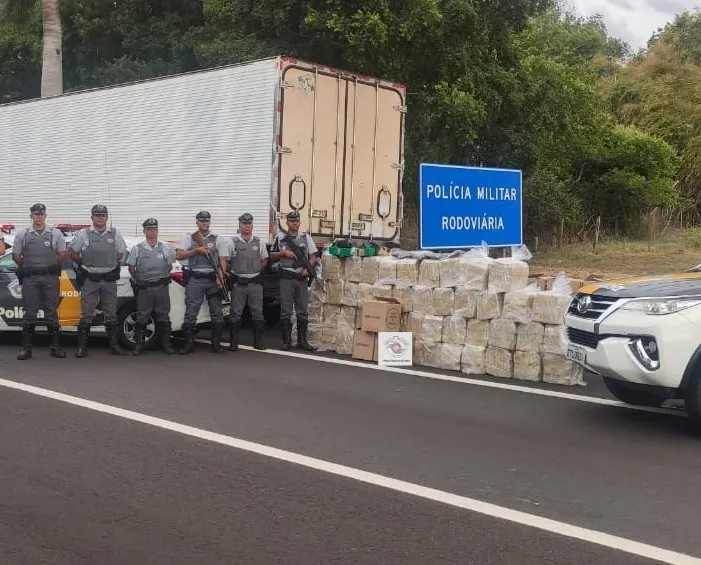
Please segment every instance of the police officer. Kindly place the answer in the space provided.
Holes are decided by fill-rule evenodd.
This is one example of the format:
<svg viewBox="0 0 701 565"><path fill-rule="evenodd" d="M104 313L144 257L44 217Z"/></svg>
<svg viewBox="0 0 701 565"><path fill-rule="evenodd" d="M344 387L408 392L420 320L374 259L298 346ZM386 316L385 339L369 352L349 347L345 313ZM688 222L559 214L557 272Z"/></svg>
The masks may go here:
<svg viewBox="0 0 701 565"><path fill-rule="evenodd" d="M166 242L158 241L158 221L154 218L149 218L142 223L145 240L132 248L126 261L133 280L137 299L137 318L135 328L135 338L136 346L132 353L134 355L141 355L144 345L144 333L150 317L153 312L157 330L161 337L161 348L169 355L174 353L170 340L171 328L170 315L170 297L168 285L172 282L170 278L170 272L176 257L175 247Z"/></svg>
<svg viewBox="0 0 701 565"><path fill-rule="evenodd" d="M98 204L92 207L91 212L92 226L81 230L76 234L70 245L70 257L76 264L76 276L81 287L81 317L78 326L78 345L75 357L82 358L87 356L87 342L96 307L100 303L104 314L106 331L109 339L109 353L116 355L126 355L118 344L117 327L117 281L121 274L121 263L124 256L126 245L121 233L114 227L107 227L108 211L106 206Z"/></svg>
<svg viewBox="0 0 701 565"><path fill-rule="evenodd" d="M224 353L220 343L224 324L221 290L216 271L220 266L219 256L228 256L227 244L224 239L210 231L211 215L208 211L199 211L195 217L198 230L194 233L185 235L176 249L176 257L179 261L187 260L188 264L185 269L186 285L185 311L183 328L185 333L186 342L179 354L188 354L194 351L194 341L197 316L204 298L207 298L212 324L211 352Z"/></svg>
<svg viewBox="0 0 701 565"><path fill-rule="evenodd" d="M18 360L26 360L32 357L32 340L37 322L38 310L43 309L44 319L51 337L50 356L58 358L66 357L60 346L60 329L57 311L60 295L60 286L59 279L61 271L61 264L66 260L66 240L58 229L45 226L46 208L44 204L37 203L30 207L30 216L32 220L32 226L17 233L13 245L13 260L19 267L18 275L22 288L23 305L25 309L22 348L17 357Z"/></svg>
<svg viewBox="0 0 701 565"><path fill-rule="evenodd" d="M288 351L291 347L291 340L292 326L291 319L293 306L296 312L298 336L297 348L309 351L316 349L307 342L309 289L308 284L309 274L302 261L298 260L292 249L294 245L306 255L311 268L315 267L317 249L313 240L308 234L299 232L300 222L299 212L291 211L286 216L288 232L282 231L276 235L271 248L270 259L277 263L276 269L280 276L281 321L283 334L283 349Z"/></svg>
<svg viewBox="0 0 701 565"><path fill-rule="evenodd" d="M4 239L4 235L1 231L0 234L0 255L4 254L6 250Z"/></svg>
<svg viewBox="0 0 701 565"><path fill-rule="evenodd" d="M268 255L266 246L261 242L259 237L252 235L253 227L253 216L249 213L244 213L239 218L239 233L232 237L230 246L229 263L228 268L232 285L232 306L230 324L230 351L238 350L240 324L244 307L248 304L254 324L254 348L261 350L266 349L263 340L264 327L262 271L267 265ZM226 257L220 257L222 271L227 271Z"/></svg>

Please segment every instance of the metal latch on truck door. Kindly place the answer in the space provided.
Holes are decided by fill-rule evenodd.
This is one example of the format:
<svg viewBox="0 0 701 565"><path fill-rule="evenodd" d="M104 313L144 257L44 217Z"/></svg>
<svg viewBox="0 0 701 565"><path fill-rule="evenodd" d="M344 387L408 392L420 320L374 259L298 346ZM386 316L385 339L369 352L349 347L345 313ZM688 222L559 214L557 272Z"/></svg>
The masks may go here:
<svg viewBox="0 0 701 565"><path fill-rule="evenodd" d="M317 210L313 209L311 215L312 218L326 218L328 214L327 215L327 210Z"/></svg>
<svg viewBox="0 0 701 565"><path fill-rule="evenodd" d="M383 185L381 189L378 191L377 196L376 209L378 216L384 220L389 216L391 212L391 208L392 198L391 193L386 185ZM385 200L387 200L386 204L382 206L383 195Z"/></svg>
<svg viewBox="0 0 701 565"><path fill-rule="evenodd" d="M288 187L289 191L288 196L289 206L294 210L298 211L304 207L306 203L306 182L302 179L301 175L295 175L293 179L290 182ZM301 185L301 202L299 204L299 194L294 195L298 198L293 198L293 187ZM300 189L299 187L296 191L298 193Z"/></svg>

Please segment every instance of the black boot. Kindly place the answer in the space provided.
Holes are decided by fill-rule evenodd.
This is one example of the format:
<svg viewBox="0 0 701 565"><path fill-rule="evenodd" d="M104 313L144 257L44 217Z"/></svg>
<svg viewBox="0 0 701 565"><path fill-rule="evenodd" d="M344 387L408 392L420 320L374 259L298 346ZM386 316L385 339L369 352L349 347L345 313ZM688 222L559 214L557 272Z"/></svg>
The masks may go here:
<svg viewBox="0 0 701 565"><path fill-rule="evenodd" d="M161 322L156 326L160 328L161 340L161 348L167 355L171 355L176 353L171 344L171 335L172 327L170 322Z"/></svg>
<svg viewBox="0 0 701 565"><path fill-rule="evenodd" d="M212 327L211 352L218 353L224 353L225 351L221 346L221 339L223 331L224 323L220 323L218 324L214 324Z"/></svg>
<svg viewBox="0 0 701 565"><path fill-rule="evenodd" d="M195 336L195 324L184 324L183 329L185 337L185 344L179 352L179 354L183 355L192 353L195 348L194 340Z"/></svg>
<svg viewBox="0 0 701 565"><path fill-rule="evenodd" d="M61 335L60 326L56 325L51 325L49 329L51 340L50 351L50 355L55 358L66 358L66 353L62 349L60 343L60 337Z"/></svg>
<svg viewBox="0 0 701 565"><path fill-rule="evenodd" d="M297 319L297 330L298 334L296 347L299 349L309 351L314 351L317 349L309 344L307 340L308 320Z"/></svg>
<svg viewBox="0 0 701 565"><path fill-rule="evenodd" d="M109 341L109 353L113 355L123 356L127 353L119 346L116 328L116 324L111 322L105 324L106 331Z"/></svg>
<svg viewBox="0 0 701 565"><path fill-rule="evenodd" d="M31 325L23 327L22 338L22 348L20 352L17 357L17 360L27 360L32 357L33 341L33 336L35 329L35 325Z"/></svg>
<svg viewBox="0 0 701 565"><path fill-rule="evenodd" d="M134 356L139 356L143 352L144 346L144 332L145 328L142 324L136 323L134 333L135 347L131 354Z"/></svg>
<svg viewBox="0 0 701 565"><path fill-rule="evenodd" d="M80 321L78 327L78 343L77 350L75 353L75 358L83 358L88 356L87 344L90 330L90 324Z"/></svg>
<svg viewBox="0 0 701 565"><path fill-rule="evenodd" d="M282 326L282 336L283 342L282 349L286 351L291 349L291 344L292 324L290 320L284 320L281 322Z"/></svg>
<svg viewBox="0 0 701 565"><path fill-rule="evenodd" d="M239 320L237 321L230 321L229 326L229 332L230 340L229 351L238 351L239 347L239 332L241 325L241 321Z"/></svg>
<svg viewBox="0 0 701 565"><path fill-rule="evenodd" d="M264 343L263 339L264 331L264 326L265 328L264 322L254 322L254 348L258 350L266 350L267 348Z"/></svg>

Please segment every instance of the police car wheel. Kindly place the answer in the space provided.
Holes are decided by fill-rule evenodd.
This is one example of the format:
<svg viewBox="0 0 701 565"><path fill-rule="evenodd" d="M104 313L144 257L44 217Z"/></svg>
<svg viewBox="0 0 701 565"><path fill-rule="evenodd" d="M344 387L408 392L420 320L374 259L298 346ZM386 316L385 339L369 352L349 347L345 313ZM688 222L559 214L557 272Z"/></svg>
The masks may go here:
<svg viewBox="0 0 701 565"><path fill-rule="evenodd" d="M123 347L129 350L135 349L135 338L134 338L136 319L135 304L126 306L119 311L118 316L118 337L120 342ZM157 340L156 329L154 320L150 318L145 331L144 342L144 349L152 349L156 346Z"/></svg>

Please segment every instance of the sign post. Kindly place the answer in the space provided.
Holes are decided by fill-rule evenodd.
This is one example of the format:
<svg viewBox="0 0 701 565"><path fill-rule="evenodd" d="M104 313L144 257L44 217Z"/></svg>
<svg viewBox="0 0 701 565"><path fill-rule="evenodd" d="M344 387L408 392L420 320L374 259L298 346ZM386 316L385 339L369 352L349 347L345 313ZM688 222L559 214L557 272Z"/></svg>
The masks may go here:
<svg viewBox="0 0 701 565"><path fill-rule="evenodd" d="M502 169L421 163L419 178L419 248L428 250L453 249L477 247L484 241L491 247L503 247L523 245L522 195L522 171L512 169Z"/></svg>

